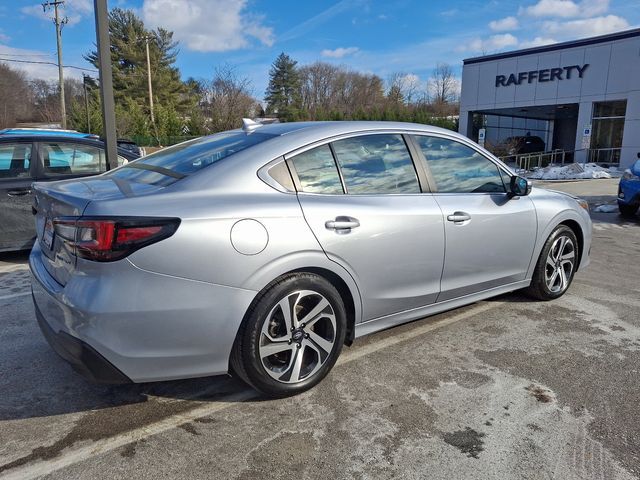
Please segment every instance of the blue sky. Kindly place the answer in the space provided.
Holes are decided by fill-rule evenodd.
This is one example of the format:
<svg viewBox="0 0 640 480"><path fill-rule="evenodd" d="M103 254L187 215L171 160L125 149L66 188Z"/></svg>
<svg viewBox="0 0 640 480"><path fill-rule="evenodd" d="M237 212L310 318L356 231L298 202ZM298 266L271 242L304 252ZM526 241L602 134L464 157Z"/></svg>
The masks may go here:
<svg viewBox="0 0 640 480"><path fill-rule="evenodd" d="M216 67L226 63L234 66L239 74L251 79L255 96L262 98L268 79L269 66L280 52L285 51L302 65L319 60L347 66L355 70L377 74L386 79L396 72L421 85L425 84L437 62L448 62L459 75L463 58L636 28L640 26L640 0L531 0L525 1L489 0L397 0L393 1L353 0L307 2L283 0L109 0L109 7L133 8L149 27L161 26L174 32L181 45L177 64L183 77L211 78ZM54 25L36 0L3 0L0 4L0 59L56 62ZM92 0L66 0L65 15L70 19L63 31L64 65L92 68L81 56L94 47L95 36ZM57 79L56 66L10 62L15 67L24 69L31 77ZM66 75L80 77L81 70L67 68Z"/></svg>

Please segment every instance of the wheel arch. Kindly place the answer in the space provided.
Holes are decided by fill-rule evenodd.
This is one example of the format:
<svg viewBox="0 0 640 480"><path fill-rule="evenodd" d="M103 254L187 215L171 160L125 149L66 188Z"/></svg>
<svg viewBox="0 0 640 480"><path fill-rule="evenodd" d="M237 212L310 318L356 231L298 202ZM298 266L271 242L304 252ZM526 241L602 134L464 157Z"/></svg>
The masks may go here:
<svg viewBox="0 0 640 480"><path fill-rule="evenodd" d="M256 292L254 298L246 310L242 322L246 318L246 314L252 309L255 303L267 289L287 275L305 272L319 275L331 283L338 291L343 301L347 315L347 332L345 343L350 346L355 337L355 325L361 321L362 315L362 302L358 286L352 275L338 264L327 259L323 253L318 255L305 255L305 259L295 255L280 259L265 266L257 272L250 276L250 281L244 286Z"/></svg>
<svg viewBox="0 0 640 480"><path fill-rule="evenodd" d="M570 228L573 232L577 239L578 243L578 257L575 270L578 271L581 263L584 247L584 236L581 225L576 221L571 219L567 219L557 225L564 225Z"/></svg>
<svg viewBox="0 0 640 480"><path fill-rule="evenodd" d="M342 299L347 316L347 330L345 340L345 344L349 346L352 344L355 337L356 311L356 306L353 295L348 285L341 277L331 270L319 267L305 267L286 273L313 273L322 277L329 281L338 291Z"/></svg>
<svg viewBox="0 0 640 480"><path fill-rule="evenodd" d="M556 228L560 226L565 226L571 229L578 239L579 260L576 271L582 261L584 251L590 241L589 234L583 230L588 227L584 219L580 217L578 213L570 209L566 209L543 221L539 227L536 244L527 273L526 279L532 278L533 272L537 263L542 250L546 241Z"/></svg>

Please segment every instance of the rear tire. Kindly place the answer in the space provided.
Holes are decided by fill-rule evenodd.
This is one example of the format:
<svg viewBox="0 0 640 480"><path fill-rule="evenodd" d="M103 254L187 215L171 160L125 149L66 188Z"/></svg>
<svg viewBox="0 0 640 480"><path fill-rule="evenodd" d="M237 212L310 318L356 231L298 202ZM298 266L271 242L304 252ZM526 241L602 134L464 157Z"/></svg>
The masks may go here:
<svg viewBox="0 0 640 480"><path fill-rule="evenodd" d="M558 298L564 294L572 282L577 266L579 255L577 238L572 230L564 225L560 225L550 235L543 247L534 271L531 285L525 290L527 294L539 300L547 301Z"/></svg>
<svg viewBox="0 0 640 480"><path fill-rule="evenodd" d="M333 285L323 277L309 273L293 273L273 282L260 293L246 314L235 341L230 360L232 370L242 379L257 390L268 396L279 397L297 394L313 387L323 379L334 365L341 351L346 332L346 312L339 293Z"/></svg>
<svg viewBox="0 0 640 480"><path fill-rule="evenodd" d="M618 203L618 205L621 216L626 217L634 217L638 209L638 206L631 205L627 204Z"/></svg>

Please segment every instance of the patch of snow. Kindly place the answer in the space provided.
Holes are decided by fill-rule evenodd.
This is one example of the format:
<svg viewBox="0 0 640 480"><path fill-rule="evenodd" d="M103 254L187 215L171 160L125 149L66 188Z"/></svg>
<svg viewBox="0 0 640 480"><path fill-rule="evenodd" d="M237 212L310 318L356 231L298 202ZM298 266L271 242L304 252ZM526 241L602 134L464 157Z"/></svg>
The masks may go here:
<svg viewBox="0 0 640 480"><path fill-rule="evenodd" d="M602 204L604 205L600 205L593 209L594 212L607 213L614 213L618 211L618 206L614 204Z"/></svg>
<svg viewBox="0 0 640 480"><path fill-rule="evenodd" d="M573 163L561 166L552 164L546 167L537 169L526 176L530 179L549 180L582 179L591 179L619 177L623 174L618 168L614 167L608 168L604 168L592 163L581 164L577 163Z"/></svg>

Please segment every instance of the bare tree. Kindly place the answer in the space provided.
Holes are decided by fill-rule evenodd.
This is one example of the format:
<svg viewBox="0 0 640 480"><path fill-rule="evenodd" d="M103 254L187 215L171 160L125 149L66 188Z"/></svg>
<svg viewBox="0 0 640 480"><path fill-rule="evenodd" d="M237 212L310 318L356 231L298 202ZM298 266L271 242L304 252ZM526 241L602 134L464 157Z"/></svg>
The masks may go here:
<svg viewBox="0 0 640 480"><path fill-rule="evenodd" d="M409 73L395 72L388 79L388 91L387 96L392 104L411 104L417 100L420 96L420 81L417 75Z"/></svg>
<svg viewBox="0 0 640 480"><path fill-rule="evenodd" d="M233 67L229 65L224 65L215 70L214 77L211 82L203 84L201 89L203 97L200 103L211 130L216 131L227 130L240 127L242 117L253 117L259 109L259 104L252 94L250 79L243 77L239 77Z"/></svg>
<svg viewBox="0 0 640 480"><path fill-rule="evenodd" d="M450 65L443 63L439 63L434 70L429 82L429 88L433 105L441 109L442 110L444 106L457 102L457 80Z"/></svg>
<svg viewBox="0 0 640 480"><path fill-rule="evenodd" d="M32 103L34 99L25 74L21 71L13 69L4 63L0 63L0 128L3 128L15 126L16 122L29 120L33 112Z"/></svg>
<svg viewBox="0 0 640 480"><path fill-rule="evenodd" d="M323 62L317 62L300 68L302 106L310 119L326 119L333 116L344 118L352 118L360 113L382 106L384 102L384 94L383 83L379 76L351 71L345 67L337 66Z"/></svg>

